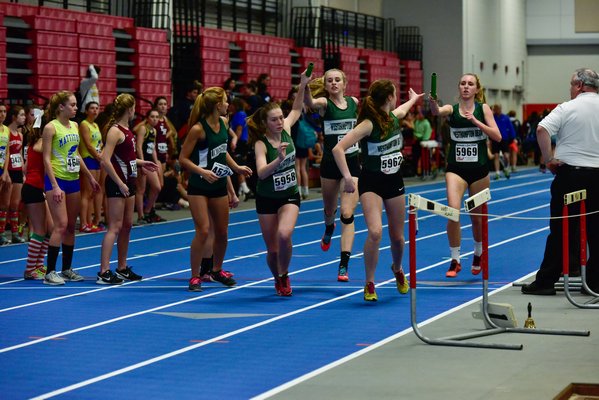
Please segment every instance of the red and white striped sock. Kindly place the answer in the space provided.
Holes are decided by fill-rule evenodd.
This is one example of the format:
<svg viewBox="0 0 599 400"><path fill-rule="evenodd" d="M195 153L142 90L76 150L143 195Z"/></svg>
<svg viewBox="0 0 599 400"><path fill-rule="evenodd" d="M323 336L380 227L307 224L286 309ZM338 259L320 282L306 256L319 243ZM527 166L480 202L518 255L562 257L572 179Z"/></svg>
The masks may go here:
<svg viewBox="0 0 599 400"><path fill-rule="evenodd" d="M50 237L51 236L46 235L41 244L41 248L38 257L36 264L38 266L43 266L44 264L44 259L46 255L49 243Z"/></svg>
<svg viewBox="0 0 599 400"><path fill-rule="evenodd" d="M30 273L39 265L38 262L40 252L42 248L42 245L44 238L34 233L31 237L28 247L28 252L26 266L26 273Z"/></svg>
<svg viewBox="0 0 599 400"><path fill-rule="evenodd" d="M7 216L7 211L0 211L0 234L1 234L5 232Z"/></svg>
<svg viewBox="0 0 599 400"><path fill-rule="evenodd" d="M11 231L13 234L18 232L18 230L19 212L17 211L11 210L9 213L9 218L11 226Z"/></svg>

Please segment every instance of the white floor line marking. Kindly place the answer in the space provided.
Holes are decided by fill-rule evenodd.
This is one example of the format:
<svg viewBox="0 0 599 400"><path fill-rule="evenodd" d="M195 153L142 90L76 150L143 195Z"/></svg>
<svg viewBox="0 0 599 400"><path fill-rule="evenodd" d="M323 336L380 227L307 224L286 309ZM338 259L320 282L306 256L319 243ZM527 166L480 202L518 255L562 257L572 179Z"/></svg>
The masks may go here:
<svg viewBox="0 0 599 400"><path fill-rule="evenodd" d="M111 323L170 307L176 306L188 302L193 301L246 287L254 286L262 283L271 281L273 277L243 285L200 296L196 298L184 300L127 315L111 319L86 326L48 336L46 337L0 349L0 354L9 351L43 342L45 341L105 325ZM337 263L338 259L333 260L292 272L288 275L295 275L331 264ZM47 300L43 302L54 301L68 297L72 297L108 289L108 288L103 288L92 291L84 292ZM443 231L417 238L417 242L444 234L446 233ZM447 260L443 260L439 262L418 271L424 271L437 266L445 264ZM503 244L522 237L528 236L528 234L524 234L499 243ZM375 285L378 287L394 281L392 279ZM362 256L362 252L351 256L355 258ZM384 246L379 249L384 251L391 246ZM547 229L547 227L533 232L533 234ZM465 257L473 253L468 252L463 254ZM529 210L523 210L512 214L526 212ZM109 288L115 288L124 287L122 286L114 286ZM535 208L546 207L546 205L535 207ZM488 220L491 222L499 218ZM495 247L497 243L489 247ZM463 226L462 229L466 228L468 226ZM408 240L405 244L409 244ZM23 306L15 306L20 308ZM135 282L128 282L130 284ZM360 293L361 291L355 292Z"/></svg>
<svg viewBox="0 0 599 400"><path fill-rule="evenodd" d="M413 332L412 326L395 334L381 340L360 350L328 364L276 387L251 398L251 400L264 400L271 397L320 375L379 348L393 341ZM446 316L450 315L478 302L483 298L481 296L446 311L417 324L420 328L430 324ZM508 288L512 287L512 283L510 283L488 293L492 296ZM526 279L537 272L532 272L518 279L517 281Z"/></svg>
<svg viewBox="0 0 599 400"><path fill-rule="evenodd" d="M134 239L130 241L132 243L142 241L157 239L185 234L193 233L194 229L188 230ZM532 184L542 183L551 179L543 179L530 182L492 189L495 191L501 191L523 186L528 186ZM446 188L440 188L417 192L416 193L421 195L439 192L445 192ZM95 245L93 246L79 247L74 249L75 252L90 250L100 248L102 245ZM230 223L230 226L243 225L243 224L256 223L257 219L248 220ZM14 262L25 261L26 257L21 258L0 261L0 265ZM300 209L300 215L317 212L321 212L323 208L318 208L302 211ZM192 218L185 218L180 220L166 221L165 223L186 221ZM297 226L296 229L314 225L314 223L310 223ZM253 209L248 209L244 210L238 210L231 213L250 211ZM435 199L436 201L447 200L444 196L443 198ZM362 214L355 214L356 217L364 215ZM320 200L318 199L312 199L310 202ZM9 282L21 281L22 279ZM0 284L1 285L7 283L5 282Z"/></svg>
<svg viewBox="0 0 599 400"><path fill-rule="evenodd" d="M356 291L299 309L236 330L193 345L182 348L117 370L92 378L34 397L33 400L50 398L105 380L176 356L207 345L272 323L307 311L327 305L358 294L362 294L362 289ZM511 238L500 243L507 243L539 232L549 228L546 228ZM473 299L463 305L456 307L437 316L438 318L449 314L449 311L460 309L468 305L475 303L478 299ZM376 285L377 287L395 280L391 279ZM401 332L407 333L412 330L409 328ZM496 247L501 244L497 243L489 247ZM226 291L231 291L238 288L231 288ZM424 269L429 269L433 266L429 266ZM431 318L429 321L435 320ZM512 284L504 286L506 287ZM351 355L345 358L353 356Z"/></svg>
<svg viewBox="0 0 599 400"><path fill-rule="evenodd" d="M113 290L118 288L136 283L137 282L127 282L120 286L110 286L72 294L55 298L42 300L30 303L9 307L4 309L0 309L0 313L51 302L106 290ZM183 247L181 248L173 249L139 256L129 257L130 260L164 254L176 251L180 251L189 247ZM224 264L246 258L263 255L266 251L262 251L249 255L234 257L224 261ZM145 278L144 281L151 280L187 272L188 268L152 277ZM515 215L539 209L547 206L546 204L505 215L508 216ZM293 247L301 247L320 242L320 239L295 245ZM98 267L99 263L85 267L77 268L77 270ZM438 216L432 214L417 218L422 220ZM367 228L362 230L357 230L354 234L361 234L367 232ZM441 231L429 237L444 235L445 231ZM461 229L469 228L472 225L463 225ZM492 222L501 218L493 218L488 221ZM503 199L492 201L490 203L503 201ZM333 237L334 239L340 238L340 234ZM352 258L358 256L356 253ZM383 228L388 227L385 224ZM112 264L117 261L111 261ZM13 283L18 281L9 281ZM311 268L303 270L309 270ZM5 282L5 284L10 282Z"/></svg>
<svg viewBox="0 0 599 400"><path fill-rule="evenodd" d="M419 289L465 289L478 288L469 281L456 281L451 285L439 286L436 281L427 281L427 283L421 283L421 285L428 285ZM341 284L336 285L332 283L328 285L327 284L319 285L310 285L298 284L295 280L293 287L294 289L298 288L303 289L334 289L338 290L349 289L353 290L364 288L361 286L356 286ZM24 290L51 290L58 291L70 289L77 290L87 289L88 288L83 286L77 287L58 287L23 288L19 287L4 288L0 288L0 290L9 291L13 290L17 291ZM127 289L138 290L172 289L181 289L185 286L179 285L171 285L173 286L164 285L150 286L137 285L133 286L128 286ZM272 285L267 285L261 286L258 285L250 287L246 287L246 289L264 289L273 290ZM223 287L213 286L202 286L203 289L211 289L209 290L223 289ZM381 287L384 289L391 289L396 290L394 286L387 287ZM494 285L490 281L488 285ZM466 285L473 285L470 287L464 286ZM440 283L443 281L437 281Z"/></svg>
<svg viewBox="0 0 599 400"><path fill-rule="evenodd" d="M141 242L149 240L160 239L168 237L194 233L194 229L180 231L157 235L134 239L130 240L130 243ZM247 220L235 222L230 223L229 226L234 226L247 224L254 223L258 223L258 219L250 219L252 220ZM97 245L75 248L74 251L77 252L101 248L101 244ZM25 261L26 257L14 259L0 261L0 265L15 262L21 261ZM300 214L307 214L315 212L319 212L323 209L313 209L311 210L300 211ZM314 225L314 223L307 224L299 225L295 228L297 229L307 227ZM188 218L181 220L176 221L180 221L187 220L192 218Z"/></svg>

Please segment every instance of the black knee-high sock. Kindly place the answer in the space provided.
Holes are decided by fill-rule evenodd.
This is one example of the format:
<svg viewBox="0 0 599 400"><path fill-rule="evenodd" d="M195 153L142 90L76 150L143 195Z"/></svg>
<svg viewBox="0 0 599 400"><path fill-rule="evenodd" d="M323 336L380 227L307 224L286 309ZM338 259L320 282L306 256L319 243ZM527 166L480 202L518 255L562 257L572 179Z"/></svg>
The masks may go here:
<svg viewBox="0 0 599 400"><path fill-rule="evenodd" d="M214 255L209 258L203 258L201 262L200 276L210 273L212 271L213 263L213 259Z"/></svg>
<svg viewBox="0 0 599 400"><path fill-rule="evenodd" d="M47 256L47 273L51 272L56 270L56 266L58 255L61 247L49 245L48 247Z"/></svg>
<svg viewBox="0 0 599 400"><path fill-rule="evenodd" d="M325 234L328 236L332 236L333 232L334 232L335 226L334 224L329 224L331 225L325 225Z"/></svg>
<svg viewBox="0 0 599 400"><path fill-rule="evenodd" d="M347 251L342 251L340 255L340 266L345 266L347 268L351 253Z"/></svg>
<svg viewBox="0 0 599 400"><path fill-rule="evenodd" d="M72 263L73 253L74 249L74 245L70 245L62 244L62 271L66 270L71 269Z"/></svg>

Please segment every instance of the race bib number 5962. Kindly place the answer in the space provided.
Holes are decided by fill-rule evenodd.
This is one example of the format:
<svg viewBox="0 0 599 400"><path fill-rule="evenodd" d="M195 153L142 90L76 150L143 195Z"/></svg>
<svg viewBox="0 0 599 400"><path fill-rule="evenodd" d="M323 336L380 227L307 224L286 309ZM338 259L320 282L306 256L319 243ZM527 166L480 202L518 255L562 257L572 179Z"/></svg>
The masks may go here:
<svg viewBox="0 0 599 400"><path fill-rule="evenodd" d="M381 156L381 171L385 174L393 174L397 173L400 168L403 158L401 153L393 153L387 155Z"/></svg>

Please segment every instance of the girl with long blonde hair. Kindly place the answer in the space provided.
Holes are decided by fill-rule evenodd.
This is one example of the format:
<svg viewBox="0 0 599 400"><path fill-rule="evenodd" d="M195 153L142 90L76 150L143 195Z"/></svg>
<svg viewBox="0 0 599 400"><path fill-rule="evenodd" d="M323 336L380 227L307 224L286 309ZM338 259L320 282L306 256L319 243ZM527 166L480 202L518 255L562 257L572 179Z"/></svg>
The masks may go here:
<svg viewBox="0 0 599 400"><path fill-rule="evenodd" d="M490 187L487 146L487 138L496 141L501 141L501 134L496 124L491 108L484 102L484 91L477 74L467 73L460 78L458 85L459 95L457 104L449 104L439 107L436 100L430 96L429 100L432 114L448 118L450 129L450 139L445 178L448 203L450 207L460 209L462 199L466 191L472 196ZM461 269L460 255L461 235L460 222L448 220L447 229L450 250L451 262L445 277L455 278ZM482 218L478 216L471 216L474 241L474 254L471 269L472 274L477 275L481 272L482 246ZM480 206L470 211L474 213L480 213Z"/></svg>
<svg viewBox="0 0 599 400"><path fill-rule="evenodd" d="M201 281L200 270L202 259L212 246L213 262L210 274L212 279L229 287L236 284L230 273L226 273L222 268L227 246L229 217L229 206L238 204L238 199L231 185L229 176L234 172L249 177L253 171L248 167L238 165L227 151L228 133L228 121L226 117L228 108L226 92L220 87L210 87L196 98L188 123L190 128L180 153L179 162L190 174L188 188L188 196L195 229L195 235L192 241L190 251L191 276L188 291L201 291ZM214 240L208 240L212 233Z"/></svg>

